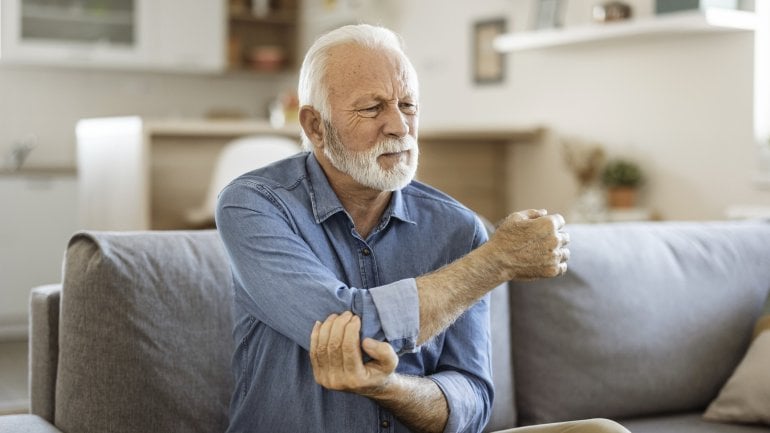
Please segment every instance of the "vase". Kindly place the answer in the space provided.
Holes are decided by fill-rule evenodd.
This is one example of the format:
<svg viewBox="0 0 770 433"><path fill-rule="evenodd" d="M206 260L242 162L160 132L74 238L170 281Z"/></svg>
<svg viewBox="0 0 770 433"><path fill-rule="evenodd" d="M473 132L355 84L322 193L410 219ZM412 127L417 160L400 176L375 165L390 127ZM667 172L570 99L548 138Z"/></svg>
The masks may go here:
<svg viewBox="0 0 770 433"><path fill-rule="evenodd" d="M581 187L577 197L570 210L570 222L575 223L596 223L606 221L607 217L607 213L605 196L600 188L593 185Z"/></svg>

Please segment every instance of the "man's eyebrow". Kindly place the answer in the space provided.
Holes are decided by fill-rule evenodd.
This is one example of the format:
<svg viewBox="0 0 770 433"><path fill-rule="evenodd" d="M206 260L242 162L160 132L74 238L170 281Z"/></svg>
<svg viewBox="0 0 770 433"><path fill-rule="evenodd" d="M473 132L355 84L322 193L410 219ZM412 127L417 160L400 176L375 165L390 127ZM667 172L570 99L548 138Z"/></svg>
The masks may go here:
<svg viewBox="0 0 770 433"><path fill-rule="evenodd" d="M368 103L372 101L381 101L383 100L382 96L375 93L368 93L361 95L354 100L353 99L353 104L356 105L362 104L364 103Z"/></svg>
<svg viewBox="0 0 770 433"><path fill-rule="evenodd" d="M360 96L353 100L353 105L358 105L375 101L379 102L384 101L390 101L394 99L392 99L376 93L367 93ZM405 92L403 96L397 99L412 99L412 100L416 99L416 94L413 92Z"/></svg>

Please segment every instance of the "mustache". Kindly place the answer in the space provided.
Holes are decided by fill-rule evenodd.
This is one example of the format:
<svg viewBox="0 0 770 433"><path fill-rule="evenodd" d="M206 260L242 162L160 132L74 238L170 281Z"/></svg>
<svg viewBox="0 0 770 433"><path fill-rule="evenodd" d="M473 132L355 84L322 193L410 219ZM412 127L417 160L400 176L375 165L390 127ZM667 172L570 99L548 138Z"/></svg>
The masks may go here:
<svg viewBox="0 0 770 433"><path fill-rule="evenodd" d="M416 149L418 146L417 140L410 136L406 136L401 138L386 138L377 143L377 153L381 154L386 153L397 153Z"/></svg>

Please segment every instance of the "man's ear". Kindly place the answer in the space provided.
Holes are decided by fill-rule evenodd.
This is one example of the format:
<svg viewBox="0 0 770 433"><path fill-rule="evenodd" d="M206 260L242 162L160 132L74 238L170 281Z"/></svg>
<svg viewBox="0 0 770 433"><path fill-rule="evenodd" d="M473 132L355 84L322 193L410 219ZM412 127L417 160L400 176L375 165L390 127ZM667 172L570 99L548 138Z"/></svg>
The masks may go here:
<svg viewBox="0 0 770 433"><path fill-rule="evenodd" d="M299 109L299 120L300 124L303 129L305 134L312 143L314 147L323 147L323 123L321 119L320 113L311 106L305 105Z"/></svg>

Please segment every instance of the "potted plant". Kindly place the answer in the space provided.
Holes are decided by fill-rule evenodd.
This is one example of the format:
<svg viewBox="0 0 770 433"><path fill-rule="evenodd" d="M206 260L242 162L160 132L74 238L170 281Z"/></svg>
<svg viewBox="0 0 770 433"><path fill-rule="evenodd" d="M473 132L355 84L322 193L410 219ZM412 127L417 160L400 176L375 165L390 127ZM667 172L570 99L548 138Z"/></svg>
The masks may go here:
<svg viewBox="0 0 770 433"><path fill-rule="evenodd" d="M601 178L603 185L608 189L608 202L611 208L626 208L635 207L637 191L644 179L641 170L638 164L629 160L620 159L616 159L607 163L602 172Z"/></svg>

